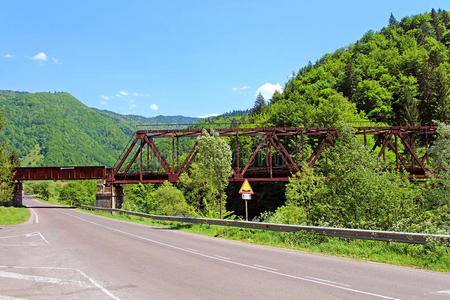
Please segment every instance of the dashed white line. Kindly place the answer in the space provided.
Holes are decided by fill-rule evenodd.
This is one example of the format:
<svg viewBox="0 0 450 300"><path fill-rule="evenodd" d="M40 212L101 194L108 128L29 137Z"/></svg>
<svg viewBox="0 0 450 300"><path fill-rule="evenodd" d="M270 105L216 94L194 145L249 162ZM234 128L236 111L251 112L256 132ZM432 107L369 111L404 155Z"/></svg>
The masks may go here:
<svg viewBox="0 0 450 300"><path fill-rule="evenodd" d="M351 285L346 284L333 281L323 279L310 276L305 276L312 279L321 281L331 283L340 285L350 287Z"/></svg>
<svg viewBox="0 0 450 300"><path fill-rule="evenodd" d="M198 250L190 248L186 248L187 250L195 252L200 252Z"/></svg>
<svg viewBox="0 0 450 300"><path fill-rule="evenodd" d="M214 255L215 257L226 260L230 260L231 259L223 256L218 255Z"/></svg>
<svg viewBox="0 0 450 300"><path fill-rule="evenodd" d="M450 294L450 290L439 290L441 291L437 291L436 293L441 294Z"/></svg>
<svg viewBox="0 0 450 300"><path fill-rule="evenodd" d="M261 265L256 264L252 264L257 267L266 269L274 271L278 271L277 269Z"/></svg>
<svg viewBox="0 0 450 300"><path fill-rule="evenodd" d="M61 213L71 217L76 218L82 221L99 226L108 230L117 232L140 239L144 240L171 248L186 252L205 257L212 259L218 260L223 262L261 271L285 277L314 283L335 288L352 292L371 296L384 299L398 300L400 299L396 298L379 294L364 291L342 286L317 280L287 274L255 266L237 262L230 260L220 258L215 256L204 254L169 244L148 238L143 237L138 235L110 227L91 221L85 219L74 215L63 212Z"/></svg>

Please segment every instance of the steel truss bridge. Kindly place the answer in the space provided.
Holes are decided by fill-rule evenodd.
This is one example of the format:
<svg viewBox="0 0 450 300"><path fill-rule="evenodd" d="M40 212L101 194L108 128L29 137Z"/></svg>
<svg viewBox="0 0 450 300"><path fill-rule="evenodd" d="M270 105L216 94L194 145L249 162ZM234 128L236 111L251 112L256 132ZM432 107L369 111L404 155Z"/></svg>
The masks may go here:
<svg viewBox="0 0 450 300"><path fill-rule="evenodd" d="M141 183L177 182L183 172L188 172L197 154L197 137L202 134L202 129L166 129L142 130L138 129L126 147L113 168L102 166L68 167L26 167L17 169L14 178L19 181L30 180L58 180L97 179L104 180L106 185ZM334 147L338 134L336 128L326 127L309 127L305 128L239 128L213 129L221 137L227 140L233 150L232 171L231 181L242 181L246 179L253 181L288 181L290 175L300 171L303 162L312 167L328 159L326 150ZM437 137L436 126L419 126L413 127L393 126L391 127L353 127L357 137L383 160L388 163L388 168L406 172L410 178L425 178L432 175L429 166L429 149L431 142Z"/></svg>

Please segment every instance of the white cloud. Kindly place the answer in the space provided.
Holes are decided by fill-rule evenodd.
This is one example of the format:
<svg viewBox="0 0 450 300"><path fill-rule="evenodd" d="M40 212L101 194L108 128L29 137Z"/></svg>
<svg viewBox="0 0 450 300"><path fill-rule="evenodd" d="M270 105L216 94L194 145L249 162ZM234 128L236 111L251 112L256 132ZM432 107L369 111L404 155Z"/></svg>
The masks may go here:
<svg viewBox="0 0 450 300"><path fill-rule="evenodd" d="M132 103L131 105L130 103L130 109L132 109L136 108L136 104Z"/></svg>
<svg viewBox="0 0 450 300"><path fill-rule="evenodd" d="M2 54L2 57L7 58L14 58L14 55L7 53L6 54Z"/></svg>
<svg viewBox="0 0 450 300"><path fill-rule="evenodd" d="M197 118L202 118L202 119L206 118L219 116L221 114L215 113L209 113L211 114L207 114L202 116L197 116Z"/></svg>
<svg viewBox="0 0 450 300"><path fill-rule="evenodd" d="M116 94L117 97L126 96L130 94L126 91L124 90L120 90L118 94Z"/></svg>
<svg viewBox="0 0 450 300"><path fill-rule="evenodd" d="M62 64L62 63L58 58L52 57L52 61L56 64Z"/></svg>
<svg viewBox="0 0 450 300"><path fill-rule="evenodd" d="M148 107L152 110L155 111L157 111L159 108L157 104L152 104Z"/></svg>
<svg viewBox="0 0 450 300"><path fill-rule="evenodd" d="M257 96L260 92L262 94L265 99L271 99L275 91L283 92L283 89L279 83L273 84L269 83L265 83L265 84L261 86L257 89L256 94Z"/></svg>
<svg viewBox="0 0 450 300"><path fill-rule="evenodd" d="M101 101L100 104L106 106L109 104L105 101Z"/></svg>
<svg viewBox="0 0 450 300"><path fill-rule="evenodd" d="M136 101L134 99L130 99L129 101L130 103L134 103Z"/></svg>
<svg viewBox="0 0 450 300"><path fill-rule="evenodd" d="M246 85L245 85L241 87L234 87L233 86L232 91L243 91L249 89L250 87Z"/></svg>
<svg viewBox="0 0 450 300"><path fill-rule="evenodd" d="M39 53L32 57L32 60L41 61L46 61L48 60L48 56L43 52L39 52Z"/></svg>
<svg viewBox="0 0 450 300"><path fill-rule="evenodd" d="M100 99L101 98L104 100L110 100L110 97L104 95L100 95Z"/></svg>

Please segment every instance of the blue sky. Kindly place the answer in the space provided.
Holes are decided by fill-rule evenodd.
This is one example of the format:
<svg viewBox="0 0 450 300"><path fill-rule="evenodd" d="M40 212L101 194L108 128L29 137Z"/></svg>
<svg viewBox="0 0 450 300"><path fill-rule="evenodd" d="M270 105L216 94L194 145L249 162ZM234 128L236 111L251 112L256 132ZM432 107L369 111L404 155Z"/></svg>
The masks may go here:
<svg viewBox="0 0 450 300"><path fill-rule="evenodd" d="M203 116L252 107L258 90L267 97L276 89L282 88L291 74L310 62L314 62L324 54L346 46L360 38L368 30L376 31L386 26L391 11L397 19L440 8L448 10L448 1L433 0L322 1L205 0L201 1L50 1L0 0L0 89L35 92L42 91L68 91L88 106L123 113L147 116L168 115Z"/></svg>

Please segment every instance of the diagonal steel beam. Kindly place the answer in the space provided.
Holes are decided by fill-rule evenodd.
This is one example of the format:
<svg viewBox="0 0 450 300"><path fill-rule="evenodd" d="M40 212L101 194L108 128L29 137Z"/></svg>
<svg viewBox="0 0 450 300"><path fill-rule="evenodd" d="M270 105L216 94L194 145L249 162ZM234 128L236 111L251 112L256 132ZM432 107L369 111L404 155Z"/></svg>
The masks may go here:
<svg viewBox="0 0 450 300"><path fill-rule="evenodd" d="M173 173L170 167L164 158L161 154L156 145L153 141L153 139L150 139L146 136L144 136L144 139L147 144L149 144L152 151L155 155L157 159L160 163L163 168L167 174L171 174Z"/></svg>
<svg viewBox="0 0 450 300"><path fill-rule="evenodd" d="M244 175L248 169L250 165L253 161L263 144L266 140L267 139L267 135L264 135L264 136L253 153L252 154L252 155L241 173L242 176L244 176Z"/></svg>

